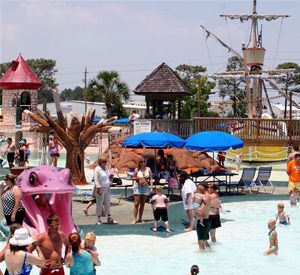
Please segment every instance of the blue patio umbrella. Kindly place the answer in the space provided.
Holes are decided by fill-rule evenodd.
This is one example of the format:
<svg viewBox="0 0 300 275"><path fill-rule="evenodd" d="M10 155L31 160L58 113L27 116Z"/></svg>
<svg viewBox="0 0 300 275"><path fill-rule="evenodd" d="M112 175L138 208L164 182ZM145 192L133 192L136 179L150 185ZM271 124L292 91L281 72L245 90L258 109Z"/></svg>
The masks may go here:
<svg viewBox="0 0 300 275"><path fill-rule="evenodd" d="M175 135L163 132L148 132L144 133L140 133L133 136L129 137L123 141L123 147L130 148L150 148L155 149L155 158L156 160L156 149L169 148L171 147L180 148L184 147L185 143L185 140ZM155 177L157 175L156 162L155 160Z"/></svg>
<svg viewBox="0 0 300 275"><path fill-rule="evenodd" d="M175 135L163 132L148 132L144 133L140 133L130 137L124 140L123 145L123 147L132 148L152 148L156 149L161 148L166 148L173 147L180 148L184 147L185 143L185 140Z"/></svg>
<svg viewBox="0 0 300 275"><path fill-rule="evenodd" d="M231 149L229 148L236 149L241 148L244 146L244 142L239 138L233 135L229 134L225 132L215 131L204 131L195 134L186 139L186 143L185 148L189 150L196 151L207 151L211 152L220 151L225 151Z"/></svg>
<svg viewBox="0 0 300 275"><path fill-rule="evenodd" d="M116 120L113 122L116 124L129 124L130 122L129 118L121 118Z"/></svg>

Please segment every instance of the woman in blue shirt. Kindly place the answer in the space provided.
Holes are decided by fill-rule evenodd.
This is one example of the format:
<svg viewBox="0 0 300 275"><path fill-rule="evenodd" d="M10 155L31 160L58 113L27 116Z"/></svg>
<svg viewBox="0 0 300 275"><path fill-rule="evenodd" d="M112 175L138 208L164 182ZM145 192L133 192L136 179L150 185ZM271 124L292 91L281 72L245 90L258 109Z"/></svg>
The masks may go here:
<svg viewBox="0 0 300 275"><path fill-rule="evenodd" d="M89 251L89 252L85 250L81 247L81 239L80 235L76 232L69 234L69 243L70 245L68 249L68 253L66 259L66 263L67 265L70 269L70 275L93 275L95 274L94 269L94 265L98 266L100 265L100 261L98 258L98 253L93 251Z"/></svg>

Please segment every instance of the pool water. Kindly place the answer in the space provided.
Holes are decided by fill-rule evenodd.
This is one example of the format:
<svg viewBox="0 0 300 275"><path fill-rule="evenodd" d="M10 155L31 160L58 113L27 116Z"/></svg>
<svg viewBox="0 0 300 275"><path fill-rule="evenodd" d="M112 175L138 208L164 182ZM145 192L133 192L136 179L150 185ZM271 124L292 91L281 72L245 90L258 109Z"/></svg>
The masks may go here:
<svg viewBox="0 0 300 275"><path fill-rule="evenodd" d="M29 165L30 167L34 167L40 165L41 160L38 152L32 152L29 158ZM60 153L60 157L58 159L58 167L65 167L66 163L66 153L65 151L61 151ZM97 160L99 156L98 153L89 153L88 156L90 159L90 163L92 163ZM50 160L49 158L48 158L47 159L48 164ZM89 165L86 163L85 161L85 165Z"/></svg>
<svg viewBox="0 0 300 275"><path fill-rule="evenodd" d="M98 241L103 265L100 269L102 274L167 274L182 275L187 273L191 265L195 264L199 265L202 274L253 274L257 275L292 274L300 274L297 265L300 255L300 208L289 208L288 202L285 202L286 207L291 216L292 225L289 227L277 226L279 241L279 256L263 256L263 252L269 247L267 221L274 216L278 201L252 201L250 202L226 203L223 208L231 212L221 215L224 222L217 234L218 243L212 246L211 251L200 252L197 245L196 232L185 233L164 239L147 236L120 236L99 237ZM119 255L121 250L124 258Z"/></svg>
<svg viewBox="0 0 300 275"><path fill-rule="evenodd" d="M277 226L279 242L279 255L263 256L263 252L269 247L267 221L274 216L278 201L245 201L245 202L224 203L225 212L222 216L222 226L217 233L218 243L213 245L210 251L200 252L198 248L197 240L195 231L187 233L177 234L166 238L144 235L114 235L98 236L96 245L101 256L102 266L97 268L97 274L108 275L123 275L138 274L153 275L157 274L166 275L186 275L192 264L197 264L200 268L200 274L244 275L263 275L286 274L294 275L299 274L298 262L300 255L300 207L289 208L288 201L284 201L286 208L291 217L292 226ZM37 268L32 274L38 274ZM2 262L1 266L2 270L4 266ZM149 223L149 231L151 226Z"/></svg>

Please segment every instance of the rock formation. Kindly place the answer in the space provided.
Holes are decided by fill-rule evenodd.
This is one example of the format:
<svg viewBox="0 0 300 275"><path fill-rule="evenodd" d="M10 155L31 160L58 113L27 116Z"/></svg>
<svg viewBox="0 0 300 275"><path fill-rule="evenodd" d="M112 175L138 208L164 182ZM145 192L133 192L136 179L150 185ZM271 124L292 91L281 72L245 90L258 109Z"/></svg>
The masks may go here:
<svg viewBox="0 0 300 275"><path fill-rule="evenodd" d="M143 156L146 160L155 158L155 149L131 149L122 147L122 142L128 136L115 140L111 143L110 148L107 148L101 157L108 159L111 163L112 167L118 169L119 173L127 173L131 169L137 168L138 161ZM188 173L199 171L201 169L206 169L210 171L214 171L220 168L219 164L210 157L205 153L197 152L193 152L183 149L172 148L170 149L164 149L165 156L172 154L177 163L179 170L184 171Z"/></svg>

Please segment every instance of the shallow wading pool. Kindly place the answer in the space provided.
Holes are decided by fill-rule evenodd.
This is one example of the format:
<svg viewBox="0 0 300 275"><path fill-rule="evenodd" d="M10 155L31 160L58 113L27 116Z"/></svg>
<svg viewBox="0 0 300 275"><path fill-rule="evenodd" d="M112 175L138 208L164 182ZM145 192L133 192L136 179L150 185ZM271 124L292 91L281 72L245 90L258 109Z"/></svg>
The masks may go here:
<svg viewBox="0 0 300 275"><path fill-rule="evenodd" d="M247 201L243 202L225 203L224 207L227 211L222 216L223 223L217 234L218 243L213 245L210 251L199 252L197 243L196 232L183 233L165 238L143 235L123 235L97 236L97 247L101 256L102 266L97 269L97 274L108 275L119 275L136 274L153 275L157 274L166 275L185 275L192 264L198 264L200 268L200 274L226 274L231 275L235 274L260 275L288 274L293 275L299 274L300 240L300 207L290 208L287 201L285 201L286 209L291 215L292 225L288 227L277 226L279 241L279 256L263 256L263 252L268 248L268 235L267 221L274 216L278 201ZM31 274L38 274L38 269L34 269ZM4 262L0 268L4 269ZM2 241L1 246L5 245ZM149 231L151 226L149 223Z"/></svg>

